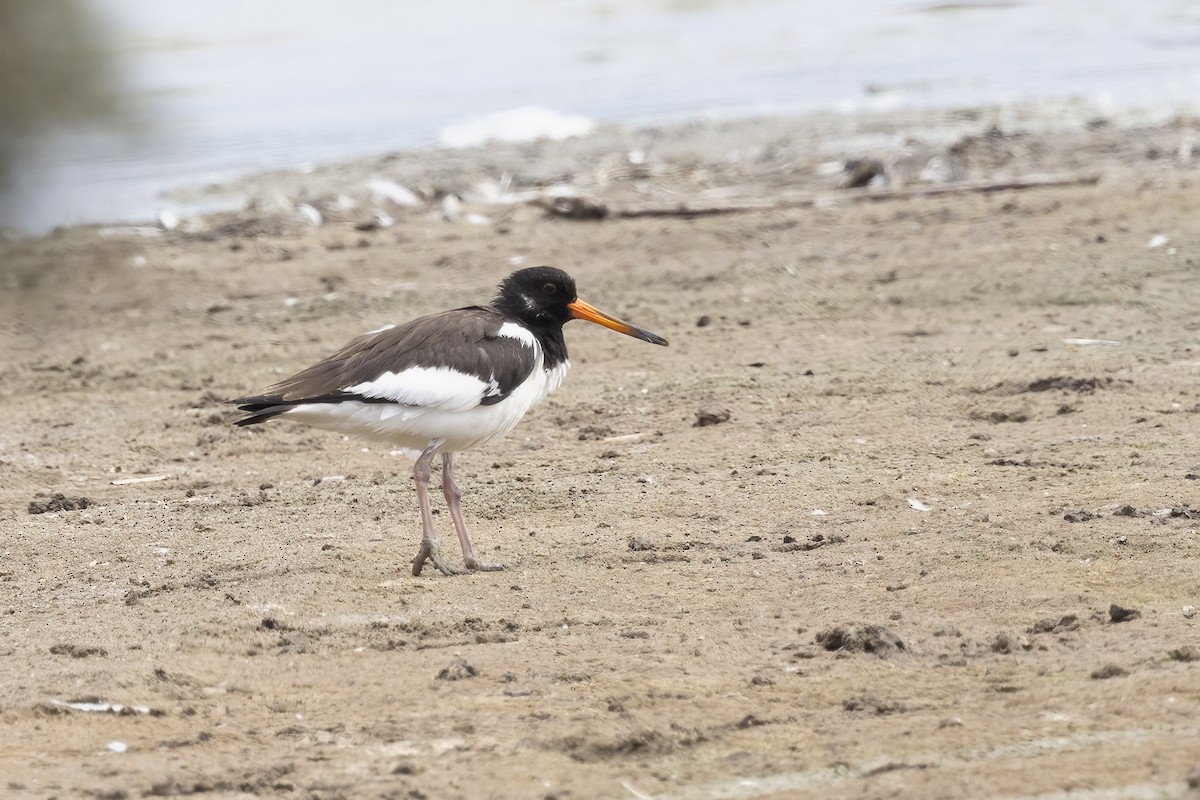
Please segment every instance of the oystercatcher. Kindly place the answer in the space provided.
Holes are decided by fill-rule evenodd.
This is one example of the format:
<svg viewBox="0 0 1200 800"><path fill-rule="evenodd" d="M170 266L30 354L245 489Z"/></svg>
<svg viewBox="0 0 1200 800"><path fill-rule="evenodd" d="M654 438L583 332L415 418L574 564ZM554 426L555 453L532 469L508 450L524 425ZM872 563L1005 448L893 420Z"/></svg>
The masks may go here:
<svg viewBox="0 0 1200 800"><path fill-rule="evenodd" d="M490 306L472 306L423 317L401 325L388 325L352 340L337 353L257 394L229 400L251 415L234 423L242 427L277 418L396 444L415 458L414 476L422 526L422 542L411 567L418 576L427 560L446 576L478 570L504 569L504 565L484 562L476 556L461 512L461 494L454 477L454 453L507 434L533 406L559 387L570 366L562 326L571 319L584 319L654 344L668 345L664 338L605 313L578 298L574 280L561 269L537 266L512 273L501 284ZM443 492L463 551L464 567L453 565L442 555L433 527L428 487L432 463L440 452L443 466Z"/></svg>

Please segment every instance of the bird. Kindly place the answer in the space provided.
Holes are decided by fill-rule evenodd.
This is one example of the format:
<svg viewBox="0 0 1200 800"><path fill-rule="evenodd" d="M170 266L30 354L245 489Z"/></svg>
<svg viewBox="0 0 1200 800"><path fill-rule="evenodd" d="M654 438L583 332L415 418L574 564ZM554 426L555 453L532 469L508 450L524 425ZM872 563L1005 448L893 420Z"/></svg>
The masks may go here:
<svg viewBox="0 0 1200 800"><path fill-rule="evenodd" d="M560 268L543 266L520 269L505 277L490 305L465 307L421 317L399 325L389 324L354 338L339 351L256 394L228 400L248 415L233 423L242 427L279 419L393 444L415 459L413 474L423 534L411 573L418 577L428 561L444 576L504 569L506 564L482 561L476 554L461 509L462 494L455 478L455 453L484 444L510 432L531 409L559 387L570 368L563 326L573 319L585 320L650 343L667 347L667 339L596 308L578 297L575 280ZM440 453L442 464L442 491L462 549L463 567L444 557L433 527L429 485L433 463Z"/></svg>

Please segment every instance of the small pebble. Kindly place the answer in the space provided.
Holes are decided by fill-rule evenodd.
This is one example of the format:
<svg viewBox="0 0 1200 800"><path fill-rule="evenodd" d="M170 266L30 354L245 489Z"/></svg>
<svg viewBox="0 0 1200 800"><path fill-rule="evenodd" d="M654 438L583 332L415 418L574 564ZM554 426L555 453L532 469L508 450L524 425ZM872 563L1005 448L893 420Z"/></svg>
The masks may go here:
<svg viewBox="0 0 1200 800"><path fill-rule="evenodd" d="M1111 604L1109 611L1110 620L1114 623L1119 623L1141 618L1141 613L1136 610L1123 607L1116 604Z"/></svg>

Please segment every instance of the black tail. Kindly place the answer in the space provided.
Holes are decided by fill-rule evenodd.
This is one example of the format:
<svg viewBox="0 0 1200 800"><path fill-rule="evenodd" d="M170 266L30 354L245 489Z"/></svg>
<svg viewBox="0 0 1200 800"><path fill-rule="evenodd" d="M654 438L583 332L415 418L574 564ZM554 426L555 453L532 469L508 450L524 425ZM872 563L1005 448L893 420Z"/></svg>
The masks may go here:
<svg viewBox="0 0 1200 800"><path fill-rule="evenodd" d="M227 402L237 405L240 411L248 412L252 415L238 420L233 423L239 427L262 423L275 417L293 408L296 404L284 402L281 397L261 396L253 396L234 399Z"/></svg>
<svg viewBox="0 0 1200 800"><path fill-rule="evenodd" d="M370 397L342 392L301 398L284 399L282 395L269 395L249 396L226 401L238 406L239 410L251 413L251 415L233 423L239 427L261 423L299 406L309 404L334 403L353 401L364 403L394 403L391 399Z"/></svg>

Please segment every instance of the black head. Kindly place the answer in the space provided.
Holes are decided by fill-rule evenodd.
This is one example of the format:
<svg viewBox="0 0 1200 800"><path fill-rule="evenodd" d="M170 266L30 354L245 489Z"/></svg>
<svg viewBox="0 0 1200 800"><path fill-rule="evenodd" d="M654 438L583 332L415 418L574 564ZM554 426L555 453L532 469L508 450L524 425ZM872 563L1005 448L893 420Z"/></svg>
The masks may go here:
<svg viewBox="0 0 1200 800"><path fill-rule="evenodd" d="M493 305L508 316L532 326L561 326L573 317L568 305L577 299L575 282L566 272L553 267L542 266L519 270L511 274L500 284L497 297Z"/></svg>
<svg viewBox="0 0 1200 800"><path fill-rule="evenodd" d="M562 270L553 267L543 266L523 269L513 273L501 283L497 297L493 304L498 310L534 329L556 329L560 338L562 325L572 319L583 319L654 344L667 345L667 340L642 328L625 322L578 299L574 280Z"/></svg>

